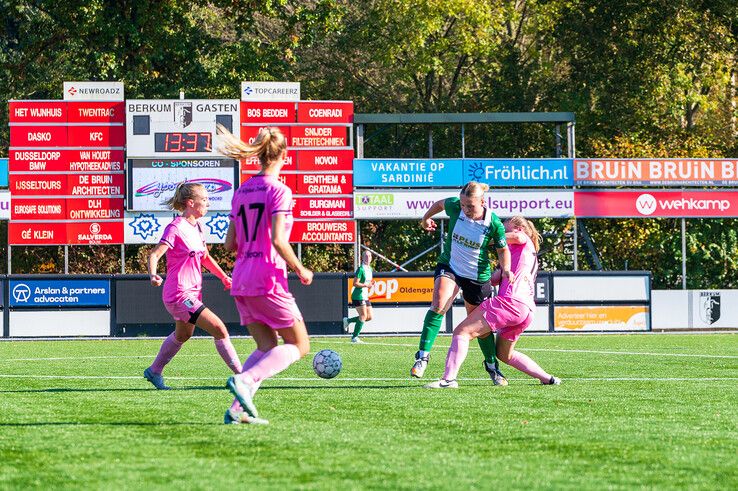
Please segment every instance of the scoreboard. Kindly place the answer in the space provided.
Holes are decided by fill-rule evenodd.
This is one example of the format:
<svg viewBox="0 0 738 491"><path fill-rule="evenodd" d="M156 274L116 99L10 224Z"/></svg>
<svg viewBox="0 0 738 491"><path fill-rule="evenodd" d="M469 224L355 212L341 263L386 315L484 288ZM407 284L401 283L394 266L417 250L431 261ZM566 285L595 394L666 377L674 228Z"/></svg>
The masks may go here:
<svg viewBox="0 0 738 491"><path fill-rule="evenodd" d="M220 156L217 151L220 144L220 137L216 135L216 124L221 124L229 130L238 134L240 101L227 99L219 100L126 100L126 140L128 157L161 158L211 158Z"/></svg>

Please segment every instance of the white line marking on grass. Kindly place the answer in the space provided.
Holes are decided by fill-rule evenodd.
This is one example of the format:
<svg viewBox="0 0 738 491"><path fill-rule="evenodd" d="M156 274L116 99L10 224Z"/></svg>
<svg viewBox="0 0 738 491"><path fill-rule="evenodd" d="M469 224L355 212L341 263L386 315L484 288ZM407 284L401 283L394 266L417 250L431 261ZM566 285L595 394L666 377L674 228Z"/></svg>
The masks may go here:
<svg viewBox="0 0 738 491"><path fill-rule="evenodd" d="M631 381L656 382L687 381L703 382L708 381L738 381L738 377L605 377L563 377L564 383L571 381L594 382L600 381L605 382ZM98 380L144 380L139 376L96 376L74 375L34 375L12 374L0 374L0 379L65 379ZM339 382L407 382L409 386L417 386L425 381L411 380L406 377L340 377L332 380ZM299 382L319 382L323 379L316 377L275 377L264 382L292 381ZM228 377L198 377L168 376L166 380L197 381L223 381ZM458 378L462 381L490 381L487 376L482 378ZM533 378L508 378L512 381L534 382Z"/></svg>
<svg viewBox="0 0 738 491"><path fill-rule="evenodd" d="M516 348L520 351L545 352L578 353L602 354L641 356L656 356L679 357L711 358L726 359L738 359L738 355L722 355L686 353L665 353L643 352L616 351L594 350L568 349L538 348ZM385 343L379 342L365 341L364 345L390 346L405 347L412 347L417 348L417 344ZM437 348L444 349L448 349L450 346L436 345ZM329 343L328 341L310 340L314 343L318 342ZM351 344L349 341L340 344ZM336 344L335 341L329 344Z"/></svg>

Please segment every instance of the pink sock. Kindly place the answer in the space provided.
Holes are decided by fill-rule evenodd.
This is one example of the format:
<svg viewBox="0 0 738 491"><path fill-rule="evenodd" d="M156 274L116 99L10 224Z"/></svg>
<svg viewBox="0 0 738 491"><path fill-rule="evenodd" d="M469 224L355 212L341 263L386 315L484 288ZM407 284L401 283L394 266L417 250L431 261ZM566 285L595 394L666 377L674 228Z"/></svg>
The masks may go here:
<svg viewBox="0 0 738 491"><path fill-rule="evenodd" d="M532 377L539 379L542 382L547 383L551 380L551 375L544 371L536 362L526 355L514 350L507 363L507 364Z"/></svg>
<svg viewBox="0 0 738 491"><path fill-rule="evenodd" d="M228 337L221 339L215 339L214 341L217 351L230 369L236 374L241 373L241 364L235 349Z"/></svg>
<svg viewBox="0 0 738 491"><path fill-rule="evenodd" d="M174 333L171 333L164 341L155 359L150 368L154 373L161 374L164 368L179 351L183 344L176 340Z"/></svg>
<svg viewBox="0 0 738 491"><path fill-rule="evenodd" d="M244 363L242 367L242 371L248 370L260 360L266 353L257 349L253 351ZM231 407L231 409L240 412L242 409L240 404L235 397ZM260 383L252 385L252 389L254 389L254 393L258 388Z"/></svg>
<svg viewBox="0 0 738 491"><path fill-rule="evenodd" d="M260 382L284 370L300 359L300 353L298 347L292 344L282 344L270 350L258 361L252 367L245 371L240 375L242 380L246 383L252 385Z"/></svg>
<svg viewBox="0 0 738 491"><path fill-rule="evenodd" d="M447 355L445 371L443 377L446 380L455 380L458 374L460 368L467 355L469 347L469 339L459 336L453 336L450 348Z"/></svg>

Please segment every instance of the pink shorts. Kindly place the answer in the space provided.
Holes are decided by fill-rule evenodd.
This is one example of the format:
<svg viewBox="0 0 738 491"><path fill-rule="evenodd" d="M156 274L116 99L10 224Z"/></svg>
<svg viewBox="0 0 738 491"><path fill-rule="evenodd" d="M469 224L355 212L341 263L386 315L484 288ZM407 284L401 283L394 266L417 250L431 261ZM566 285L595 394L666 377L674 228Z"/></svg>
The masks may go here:
<svg viewBox="0 0 738 491"><path fill-rule="evenodd" d="M496 296L485 300L480 306L484 318L489 325L492 331L497 333L504 339L514 342L518 339L524 330L532 323L533 317L533 313L527 305L515 299Z"/></svg>
<svg viewBox="0 0 738 491"><path fill-rule="evenodd" d="M170 303L164 302L165 307L175 320L195 324L197 319L203 310L206 308L200 299L194 298L186 298L181 301Z"/></svg>
<svg viewBox="0 0 738 491"><path fill-rule="evenodd" d="M272 294L261 296L234 296L234 298L240 318L241 325L246 326L255 322L260 322L268 326L273 329L281 329L294 326L296 320L303 320L302 315L291 293L288 292L279 294Z"/></svg>

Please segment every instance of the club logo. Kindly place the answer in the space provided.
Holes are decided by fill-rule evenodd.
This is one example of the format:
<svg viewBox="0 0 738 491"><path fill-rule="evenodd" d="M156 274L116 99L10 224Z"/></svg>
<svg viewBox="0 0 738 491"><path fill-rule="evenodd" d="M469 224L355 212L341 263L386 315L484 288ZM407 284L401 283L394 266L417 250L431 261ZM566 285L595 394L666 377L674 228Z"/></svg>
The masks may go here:
<svg viewBox="0 0 738 491"><path fill-rule="evenodd" d="M467 181L472 181L482 182L485 177L485 165L481 162L477 161L471 163L467 168Z"/></svg>
<svg viewBox="0 0 738 491"><path fill-rule="evenodd" d="M721 297L719 292L700 292L700 303L699 308L700 319L706 324L712 325L720 319L721 313Z"/></svg>
<svg viewBox="0 0 738 491"><path fill-rule="evenodd" d="M73 86L71 86L68 90L67 92L72 96L75 96L77 93L77 89Z"/></svg>
<svg viewBox="0 0 738 491"><path fill-rule="evenodd" d="M219 213L214 215L210 216L206 222L206 226L207 226L211 235L217 236L220 240L224 240L226 235L229 224L229 218L227 214Z"/></svg>
<svg viewBox="0 0 738 491"><path fill-rule="evenodd" d="M133 234L145 240L155 235L159 230L161 226L158 219L152 214L139 213L129 225L133 230Z"/></svg>
<svg viewBox="0 0 738 491"><path fill-rule="evenodd" d="M246 96L250 95L253 93L253 89L249 86L246 86L243 91Z"/></svg>
<svg viewBox="0 0 738 491"><path fill-rule="evenodd" d="M100 233L101 227L98 223L94 222L89 226L89 230L91 234L95 235Z"/></svg>
<svg viewBox="0 0 738 491"><path fill-rule="evenodd" d="M193 113L193 107L192 102L174 102L174 122L182 128L186 128L188 126L192 123Z"/></svg>
<svg viewBox="0 0 738 491"><path fill-rule="evenodd" d="M15 285L12 291L13 299L14 297L15 302L29 302L31 294L31 290L29 286L23 283L18 283L20 284Z"/></svg>
<svg viewBox="0 0 738 491"><path fill-rule="evenodd" d="M636 207L637 211L643 215L649 216L655 212L657 207L657 202L654 196L650 194L640 194L636 200Z"/></svg>

